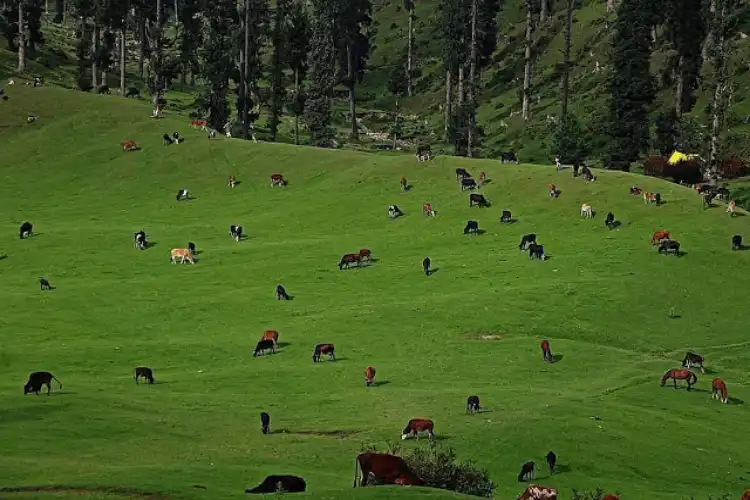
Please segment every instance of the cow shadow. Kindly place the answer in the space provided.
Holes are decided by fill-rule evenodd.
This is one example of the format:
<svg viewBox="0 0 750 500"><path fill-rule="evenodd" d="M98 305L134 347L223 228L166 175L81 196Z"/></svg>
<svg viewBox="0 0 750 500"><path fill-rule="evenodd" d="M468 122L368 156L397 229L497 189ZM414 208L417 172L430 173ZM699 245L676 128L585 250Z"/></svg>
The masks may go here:
<svg viewBox="0 0 750 500"><path fill-rule="evenodd" d="M563 464L557 464L555 467L555 475L562 473L570 472L571 468L567 465Z"/></svg>
<svg viewBox="0 0 750 500"><path fill-rule="evenodd" d="M463 233L466 234L470 235L473 234L478 235L482 235L486 233L486 230L482 229L479 229L475 232L467 233Z"/></svg>
<svg viewBox="0 0 750 500"><path fill-rule="evenodd" d="M412 184L408 184L403 188L403 192L409 192L413 189L413 185Z"/></svg>
<svg viewBox="0 0 750 500"><path fill-rule="evenodd" d="M280 348L284 348L290 345L292 345L288 342L278 342L277 345L277 349Z"/></svg>
<svg viewBox="0 0 750 500"><path fill-rule="evenodd" d="M432 269L429 269L427 272L427 276L430 276L438 272L439 272L440 268L436 268Z"/></svg>
<svg viewBox="0 0 750 500"><path fill-rule="evenodd" d="M492 183L492 179L488 178L487 179L486 178L482 184L482 186Z"/></svg>
<svg viewBox="0 0 750 500"><path fill-rule="evenodd" d="M168 385L169 383L169 382L158 380L154 380L154 383L149 385ZM140 384L139 384L137 385L142 385Z"/></svg>
<svg viewBox="0 0 750 500"><path fill-rule="evenodd" d="M622 226L622 222L615 220L609 227L610 230L617 229Z"/></svg>
<svg viewBox="0 0 750 500"><path fill-rule="evenodd" d="M0 260L4 260L8 258L7 254L4 254L0 255Z"/></svg>
<svg viewBox="0 0 750 500"><path fill-rule="evenodd" d="M158 242L154 241L150 241L146 244L145 248L146 250L156 246L158 245Z"/></svg>
<svg viewBox="0 0 750 500"><path fill-rule="evenodd" d="M748 214L745 213L739 212L733 212L735 213L731 216L734 217L744 217Z"/></svg>
<svg viewBox="0 0 750 500"><path fill-rule="evenodd" d="M553 363L557 363L561 361L564 357L564 355L562 354L557 354L552 356Z"/></svg>
<svg viewBox="0 0 750 500"><path fill-rule="evenodd" d="M373 258L369 259L369 262L372 263L376 263L380 261L380 259L378 258Z"/></svg>
<svg viewBox="0 0 750 500"><path fill-rule="evenodd" d="M54 391L48 396L60 396L75 395L78 393L71 391ZM44 395L46 396L46 393L44 393L40 392L39 396Z"/></svg>
<svg viewBox="0 0 750 500"><path fill-rule="evenodd" d="M389 380L384 380L382 381L376 381L370 386L373 387L379 387L383 386L388 385L391 383Z"/></svg>
<svg viewBox="0 0 750 500"><path fill-rule="evenodd" d="M201 254L205 252L203 250L199 250L195 249L197 250L192 254L195 256L201 255Z"/></svg>
<svg viewBox="0 0 750 500"><path fill-rule="evenodd" d="M236 180L235 183L235 187L240 185L242 182L243 181Z"/></svg>
<svg viewBox="0 0 750 500"><path fill-rule="evenodd" d="M500 220L501 224L505 224L510 225L515 224L519 222L519 219L515 218L512 218L506 221L501 221Z"/></svg>
<svg viewBox="0 0 750 500"><path fill-rule="evenodd" d="M744 405L744 400L737 398L733 397L729 397L728 400L729 404L736 405Z"/></svg>

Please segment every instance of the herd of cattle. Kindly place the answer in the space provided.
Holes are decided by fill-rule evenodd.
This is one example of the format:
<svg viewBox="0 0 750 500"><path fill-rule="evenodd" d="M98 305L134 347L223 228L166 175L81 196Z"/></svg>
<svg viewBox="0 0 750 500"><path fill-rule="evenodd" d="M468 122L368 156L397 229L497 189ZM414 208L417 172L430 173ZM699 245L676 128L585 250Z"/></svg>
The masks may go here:
<svg viewBox="0 0 750 500"><path fill-rule="evenodd" d="M357 456L354 483L363 486L371 483L421 486L426 484L401 457L387 453L365 452ZM268 493L277 491L296 492L306 490L306 482L301 477L285 475L270 475L257 488L247 489L246 493ZM688 351L683 361L683 369L671 369L661 379L662 386L671 378L676 389L678 380L685 380L689 390L697 381L697 376L690 370L694 366L704 370L702 356ZM418 439L419 433L426 433L430 441L435 440L435 423L428 418L415 418L410 420L402 431L402 439L413 437ZM30 374L23 393L38 393L45 384L49 395L52 389L51 382L56 381L62 389L62 383L49 372L35 372ZM557 500L557 492L554 488L532 484L519 496L518 500ZM266 330L253 351L253 357L267 353L276 353L280 334L274 330ZM486 174L482 172L477 183L465 168L456 168L456 175L461 191L477 190L488 182ZM372 261L372 251L363 247L358 252L345 254L337 264L340 270ZM545 260L544 247L537 243L537 234L532 233L522 236L518 249L528 251L531 259ZM671 239L668 231L657 231L652 238L652 245L658 245L658 253L680 253L680 244ZM170 261L195 264L196 244L189 242L186 248L171 248ZM334 344L322 343L314 346L312 357L314 363L320 362L322 356L326 354L331 362L336 360ZM726 384L718 378L712 382L713 396L725 404L728 400ZM134 378L137 385L142 378L151 385L155 382L152 368L141 366L135 368ZM720 189L700 188L705 207L715 198L729 196ZM492 204L481 194L472 191L469 196L469 207L489 208ZM642 195L646 203L661 204L661 194L644 192L640 188L631 187L631 195ZM534 478L535 463L531 461L523 464L517 480L523 482ZM142 230L133 234L135 248L143 250L148 247L147 234ZM481 410L479 396L473 395L467 399L466 412L473 415ZM541 342L542 358L547 363L554 363L548 339ZM365 370L365 383L368 388L374 384L376 369L369 365ZM468 220L463 234L481 234L476 220ZM270 178L270 187L286 186L287 182L281 174L273 174ZM229 235L238 242L243 238L242 225L231 225ZM34 233L31 222L24 222L20 228L20 238L24 239ZM270 416L264 411L261 415L261 429L264 434L270 433ZM279 300L292 300L282 284L276 286L275 296ZM388 210L389 219L395 219L405 214L397 205L389 205ZM590 204L584 203L581 208L581 217L592 218L595 214ZM551 475L555 472L556 456L551 450L546 457ZM176 196L177 202L191 198L188 189L179 189ZM500 223L511 223L513 219L510 210L502 210ZM433 218L437 213L429 203L424 203L422 213ZM605 217L605 225L611 229L617 226L612 212ZM549 187L550 198L557 199L562 192L552 183ZM732 239L732 249L742 248L742 237L736 234ZM179 143L180 138L176 133L172 138L164 135L164 144ZM132 140L122 144L125 151L138 147ZM411 189L404 176L400 182L402 192ZM234 176L230 176L227 185L233 189L238 183ZM427 257L423 262L425 274L429 275L430 261ZM51 289L49 282L40 277L41 289ZM617 495L605 495L603 500L618 500ZM732 203L728 212L734 215L734 203ZM750 490L742 499L750 500ZM591 175L585 178L591 181L597 179ZM514 154L508 161L518 161Z"/></svg>

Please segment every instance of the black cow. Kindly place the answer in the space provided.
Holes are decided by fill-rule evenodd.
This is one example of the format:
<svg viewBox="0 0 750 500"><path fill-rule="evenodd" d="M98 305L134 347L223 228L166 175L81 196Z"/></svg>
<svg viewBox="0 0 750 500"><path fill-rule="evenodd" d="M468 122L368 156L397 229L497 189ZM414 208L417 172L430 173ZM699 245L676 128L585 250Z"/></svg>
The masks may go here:
<svg viewBox="0 0 750 500"><path fill-rule="evenodd" d="M655 193L654 196L654 201L657 206L661 204L661 197L660 193Z"/></svg>
<svg viewBox="0 0 750 500"><path fill-rule="evenodd" d="M177 201L181 201L182 199L186 199L186 201L189 197L189 193L188 190L183 188L184 189L179 189L177 193L176 198Z"/></svg>
<svg viewBox="0 0 750 500"><path fill-rule="evenodd" d="M46 395L50 395L51 389L51 381L53 380L57 381L60 387L58 388L62 389L62 383L49 372L43 371L41 372L34 372L30 374L27 382L24 386L24 394L27 394L33 391L37 396L43 385L47 385L48 390Z"/></svg>
<svg viewBox="0 0 750 500"><path fill-rule="evenodd" d="M682 366L689 369L693 366L700 367L702 373L705 373L704 364L704 357L695 353L688 351L685 356L682 362Z"/></svg>
<svg viewBox="0 0 750 500"><path fill-rule="evenodd" d="M275 353L275 347L273 339L262 339L256 344L256 348L253 352L253 357L255 357L259 354L265 354L266 350L270 349L272 353Z"/></svg>
<svg viewBox="0 0 750 500"><path fill-rule="evenodd" d="M129 87L131 88L126 89L124 97L128 97L141 98L141 94L140 90L134 87Z"/></svg>
<svg viewBox="0 0 750 500"><path fill-rule="evenodd" d="M470 208L477 204L480 208L484 207L488 207L491 205L482 194L470 194L469 203Z"/></svg>
<svg viewBox="0 0 750 500"><path fill-rule="evenodd" d="M188 249L192 255L196 255L196 246L193 242L189 242L188 245Z"/></svg>
<svg viewBox="0 0 750 500"><path fill-rule="evenodd" d="M500 155L500 159L501 163L510 163L510 162L518 164L519 162L518 158L515 152L511 151L509 152L501 152Z"/></svg>
<svg viewBox="0 0 750 500"><path fill-rule="evenodd" d="M480 411L480 401L478 396L474 395L468 397L467 402L466 412L472 414L476 413Z"/></svg>
<svg viewBox="0 0 750 500"><path fill-rule="evenodd" d="M20 227L19 233L20 239L23 239L33 234L33 227L31 223L29 222L24 222Z"/></svg>
<svg viewBox="0 0 750 500"><path fill-rule="evenodd" d="M732 237L732 250L738 250L742 249L742 236L738 234Z"/></svg>
<svg viewBox="0 0 750 500"><path fill-rule="evenodd" d="M300 477L291 475L268 475L261 484L254 488L245 490L245 493L250 494L285 493L289 493L304 492L306 489L306 483L304 479Z"/></svg>
<svg viewBox="0 0 750 500"><path fill-rule="evenodd" d="M531 244L529 247L529 258L541 260L545 260L545 257L543 245Z"/></svg>
<svg viewBox="0 0 750 500"><path fill-rule="evenodd" d="M262 432L263 434L267 434L270 433L270 418L269 414L265 412L261 412L260 417L261 418Z"/></svg>
<svg viewBox="0 0 750 500"><path fill-rule="evenodd" d="M169 145L173 144L174 141L173 140L167 133L163 134L163 144L165 145Z"/></svg>
<svg viewBox="0 0 750 500"><path fill-rule="evenodd" d="M503 210L500 218L500 222L503 223L508 223L512 221L512 216L511 211L507 210Z"/></svg>
<svg viewBox="0 0 750 500"><path fill-rule="evenodd" d="M313 354L312 358L314 362L320 362L320 358L322 354L328 354L331 361L335 361L335 348L333 344L329 344L319 344L315 345Z"/></svg>
<svg viewBox="0 0 750 500"><path fill-rule="evenodd" d="M277 300L290 300L291 298L288 294L283 286L284 285L278 284L276 288L276 292L275 293Z"/></svg>
<svg viewBox="0 0 750 500"><path fill-rule="evenodd" d="M425 275L428 276L430 275L430 271L431 261L429 257L425 257L422 264L423 266L423 270Z"/></svg>
<svg viewBox="0 0 750 500"><path fill-rule="evenodd" d="M456 178L457 180L467 178L471 178L471 176L466 169L459 167L460 168L456 168L455 173L456 171Z"/></svg>
<svg viewBox="0 0 750 500"><path fill-rule="evenodd" d="M40 276L39 280L40 286L40 290L52 290L53 288L50 283L46 278Z"/></svg>
<svg viewBox="0 0 750 500"><path fill-rule="evenodd" d="M547 464L548 462L549 470L551 475L555 473L556 465L556 454L552 451L550 451L546 456Z"/></svg>
<svg viewBox="0 0 750 500"><path fill-rule="evenodd" d="M523 464L520 472L518 476L518 481L523 482L528 479L534 479L535 462L530 461Z"/></svg>
<svg viewBox="0 0 750 500"><path fill-rule="evenodd" d="M154 384L154 380L153 373L152 369L147 367L136 367L135 370L134 377L137 384L139 383L139 378L143 378L150 384Z"/></svg>
<svg viewBox="0 0 750 500"><path fill-rule="evenodd" d="M728 199L730 193L728 188L724 187L721 187L716 190L716 194L719 199L725 201Z"/></svg>
<svg viewBox="0 0 750 500"><path fill-rule="evenodd" d="M465 177L461 179L460 183L461 187L461 191L476 189L477 188L477 184L475 180L473 178L469 177Z"/></svg>
<svg viewBox="0 0 750 500"><path fill-rule="evenodd" d="M242 232L243 227L238 225L236 226L234 225L230 225L230 236L232 237L238 242L240 241L243 235Z"/></svg>
<svg viewBox="0 0 750 500"><path fill-rule="evenodd" d="M529 245L534 244L536 244L536 239L537 235L533 233L531 233L523 236L519 245L519 250L523 251L527 249Z"/></svg>
<svg viewBox="0 0 750 500"><path fill-rule="evenodd" d="M174 139L175 144L178 144L182 142L182 139L177 131L175 131L172 135L173 141Z"/></svg>
<svg viewBox="0 0 750 500"><path fill-rule="evenodd" d="M470 219L464 229L464 234L478 234L479 231L478 222Z"/></svg>
<svg viewBox="0 0 750 500"><path fill-rule="evenodd" d="M146 233L142 229L141 231L134 233L134 244L136 248L142 250L147 247Z"/></svg>
<svg viewBox="0 0 750 500"><path fill-rule="evenodd" d="M609 212L606 217L605 222L606 227L610 228L608 229L613 229L615 221L615 217L613 213Z"/></svg>
<svg viewBox="0 0 750 500"><path fill-rule="evenodd" d="M671 252L676 255L680 255L680 245L678 241L672 240L662 240L659 245L658 249L658 253L664 253L665 255Z"/></svg>
<svg viewBox="0 0 750 500"><path fill-rule="evenodd" d="M106 85L102 85L97 88L97 94L105 94L109 95L110 94L110 90L108 86Z"/></svg>

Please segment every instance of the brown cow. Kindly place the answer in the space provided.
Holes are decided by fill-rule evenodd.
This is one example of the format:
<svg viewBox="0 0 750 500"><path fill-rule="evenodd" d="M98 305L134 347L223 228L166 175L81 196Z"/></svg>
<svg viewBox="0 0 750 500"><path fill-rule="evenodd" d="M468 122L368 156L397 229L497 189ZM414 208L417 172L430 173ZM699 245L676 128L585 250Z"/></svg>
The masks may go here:
<svg viewBox="0 0 750 500"><path fill-rule="evenodd" d="M620 500L618 496L611 494L607 494L601 499L604 500Z"/></svg>
<svg viewBox="0 0 750 500"><path fill-rule="evenodd" d="M394 455L372 452L364 452L357 456L355 463L355 471L353 488L357 486L357 474L361 470L361 477L360 486L365 487L368 479L371 474L382 483L387 484L396 484L412 486L419 486L424 485L424 481L417 476L408 465L403 458Z"/></svg>
<svg viewBox="0 0 750 500"><path fill-rule="evenodd" d="M750 500L750 489L746 489L743 494L741 498L741 500Z"/></svg>
<svg viewBox="0 0 750 500"><path fill-rule="evenodd" d="M335 361L335 348L333 344L326 343L315 345L313 354L312 356L313 362L320 362L320 358L322 354L328 354L331 361Z"/></svg>
<svg viewBox="0 0 750 500"><path fill-rule="evenodd" d="M270 185L271 187L280 186L285 186L286 182L283 176L283 175L276 173L278 174L272 174L270 177Z"/></svg>
<svg viewBox="0 0 750 500"><path fill-rule="evenodd" d="M259 340L272 340L275 348L278 346L278 342L279 334L277 331L273 330L265 330L261 339Z"/></svg>
<svg viewBox="0 0 750 500"><path fill-rule="evenodd" d="M186 260L192 264L196 264L193 257L189 249L175 249L177 248L171 250L171 256L170 260L172 264L176 263L176 259L179 258L181 263L184 263Z"/></svg>
<svg viewBox="0 0 750 500"><path fill-rule="evenodd" d="M667 231L658 231L653 234L651 242L652 242L652 246L659 244L661 240L670 239L670 233Z"/></svg>
<svg viewBox="0 0 750 500"><path fill-rule="evenodd" d="M410 437L415 437L418 439L419 432L427 432L429 441L433 441L435 439L434 428L434 424L432 420L424 418L416 418L410 420L402 432L402 441Z"/></svg>
<svg viewBox="0 0 750 500"><path fill-rule="evenodd" d="M359 268L361 261L361 257L359 253L355 254L348 253L344 255L341 259L338 266L341 271L345 267L348 269L350 265L356 263Z"/></svg>
<svg viewBox="0 0 750 500"><path fill-rule="evenodd" d="M366 261L370 262L372 261L371 250L369 249L360 249L359 253L360 259L362 262Z"/></svg>
<svg viewBox="0 0 750 500"><path fill-rule="evenodd" d="M524 491L521 496L517 497L517 500L557 500L557 490L551 487L535 485L530 485Z"/></svg>
<svg viewBox="0 0 750 500"><path fill-rule="evenodd" d="M376 372L375 368L372 366L368 366L365 371L365 376L366 386L368 387L372 385L373 384Z"/></svg>

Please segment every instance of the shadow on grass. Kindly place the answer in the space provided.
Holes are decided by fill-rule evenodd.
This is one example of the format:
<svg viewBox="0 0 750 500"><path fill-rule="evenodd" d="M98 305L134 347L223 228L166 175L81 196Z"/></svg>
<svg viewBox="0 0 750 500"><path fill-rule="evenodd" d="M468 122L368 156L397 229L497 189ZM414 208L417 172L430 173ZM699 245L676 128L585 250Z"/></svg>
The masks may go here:
<svg viewBox="0 0 750 500"><path fill-rule="evenodd" d="M382 381L376 381L370 386L373 387L378 387L388 385L391 383L389 380L386 380Z"/></svg>
<svg viewBox="0 0 750 500"><path fill-rule="evenodd" d="M553 358L553 363L557 363L561 361L564 357L564 355L562 354L555 354L557 355L553 355L552 360Z"/></svg>

